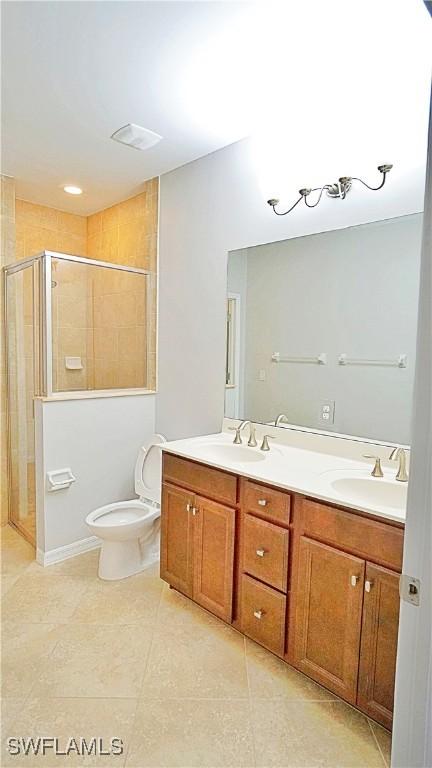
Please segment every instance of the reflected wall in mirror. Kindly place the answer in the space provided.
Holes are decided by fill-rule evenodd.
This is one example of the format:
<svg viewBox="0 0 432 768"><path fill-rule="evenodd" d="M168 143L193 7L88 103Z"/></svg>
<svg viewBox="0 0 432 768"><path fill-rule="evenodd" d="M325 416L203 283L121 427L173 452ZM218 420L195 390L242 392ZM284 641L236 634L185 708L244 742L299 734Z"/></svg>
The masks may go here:
<svg viewBox="0 0 432 768"><path fill-rule="evenodd" d="M279 413L285 414L290 424L315 429L404 444L409 444L414 370L422 220L422 213L287 240L230 252L228 262L227 337L225 415L232 418L245 418L272 424Z"/></svg>

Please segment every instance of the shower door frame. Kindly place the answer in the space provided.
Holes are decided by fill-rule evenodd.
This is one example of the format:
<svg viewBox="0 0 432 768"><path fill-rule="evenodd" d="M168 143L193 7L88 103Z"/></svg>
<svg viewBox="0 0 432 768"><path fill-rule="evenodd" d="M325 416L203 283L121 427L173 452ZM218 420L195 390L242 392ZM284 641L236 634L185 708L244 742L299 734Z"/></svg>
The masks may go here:
<svg viewBox="0 0 432 768"><path fill-rule="evenodd" d="M7 488L8 520L29 542L35 546L36 542L27 531L12 515L11 503L12 499L12 447L11 400L12 396L11 387L10 364L10 342L7 324L10 288L8 278L13 275L32 267L32 297L33 309L32 313L33 331L33 419L34 422L34 399L42 394L42 376L44 367L42 354L43 320L42 304L43 300L43 285L41 277L41 256L37 255L16 262L3 267L3 324L5 359L6 383L6 393L7 397L6 408L7 454ZM36 465L36 438L34 425L33 439L34 459Z"/></svg>
<svg viewBox="0 0 432 768"><path fill-rule="evenodd" d="M42 262L42 274L40 283L42 288L42 348L43 373L42 378L42 386L45 397L59 397L76 396L83 392L88 393L94 393L94 396L119 391L115 389L108 389L58 390L53 393L53 357L52 334L52 259L80 263L92 267L100 267L147 276L146 287L146 322L148 329L150 325L150 308L151 274L150 270L93 259L46 250L37 256ZM146 388L121 388L133 394ZM146 353L147 378L149 361Z"/></svg>
<svg viewBox="0 0 432 768"><path fill-rule="evenodd" d="M10 348L7 325L8 313L8 277L32 266L33 306L34 397L72 399L84 393L90 397L107 396L111 393L118 393L119 389L108 389L61 390L53 392L52 308L52 259L80 263L92 267L100 267L147 276L146 287L146 326L150 328L150 316L152 281L152 272L148 270L54 251L45 250L31 257L27 257L3 267L4 283L3 288L4 302L3 323L6 372L7 412L6 422L8 451L7 460L8 490L8 514L9 522L16 526L25 537L29 538L23 530L16 524L11 515L11 479L12 468L10 408L11 399L10 368L9 356ZM141 387L128 387L120 390L129 394L154 391ZM149 356L147 347L146 352L147 377L148 376Z"/></svg>

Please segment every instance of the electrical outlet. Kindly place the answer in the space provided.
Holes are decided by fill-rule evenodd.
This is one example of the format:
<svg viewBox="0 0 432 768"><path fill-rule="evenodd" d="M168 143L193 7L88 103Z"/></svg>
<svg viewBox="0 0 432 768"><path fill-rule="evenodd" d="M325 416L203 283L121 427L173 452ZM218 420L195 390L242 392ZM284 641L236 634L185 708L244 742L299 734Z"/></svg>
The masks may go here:
<svg viewBox="0 0 432 768"><path fill-rule="evenodd" d="M259 369L258 378L259 381L265 381L266 379L266 370L264 369Z"/></svg>
<svg viewBox="0 0 432 768"><path fill-rule="evenodd" d="M320 403L319 421L322 425L327 427L334 424L335 402L331 400L327 400Z"/></svg>

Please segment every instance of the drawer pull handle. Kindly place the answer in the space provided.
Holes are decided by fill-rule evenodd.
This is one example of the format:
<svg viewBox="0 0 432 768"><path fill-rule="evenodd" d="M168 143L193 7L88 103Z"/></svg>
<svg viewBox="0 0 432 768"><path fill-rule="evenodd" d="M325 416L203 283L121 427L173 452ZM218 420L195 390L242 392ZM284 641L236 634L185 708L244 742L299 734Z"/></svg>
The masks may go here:
<svg viewBox="0 0 432 768"><path fill-rule="evenodd" d="M374 582L371 580L366 580L365 583L365 591L369 593L371 590L373 586Z"/></svg>
<svg viewBox="0 0 432 768"><path fill-rule="evenodd" d="M264 614L264 611L262 610L257 610L253 612L254 617L258 619L259 620L261 620Z"/></svg>
<svg viewBox="0 0 432 768"><path fill-rule="evenodd" d="M351 585L351 586L355 587L356 586L358 582L360 577L356 575L351 575L350 581Z"/></svg>
<svg viewBox="0 0 432 768"><path fill-rule="evenodd" d="M264 557L265 553L266 553L265 549L261 548L256 550L256 555L259 557Z"/></svg>
<svg viewBox="0 0 432 768"><path fill-rule="evenodd" d="M266 506L268 502L267 501L266 499L259 499L258 501L258 505L264 507Z"/></svg>

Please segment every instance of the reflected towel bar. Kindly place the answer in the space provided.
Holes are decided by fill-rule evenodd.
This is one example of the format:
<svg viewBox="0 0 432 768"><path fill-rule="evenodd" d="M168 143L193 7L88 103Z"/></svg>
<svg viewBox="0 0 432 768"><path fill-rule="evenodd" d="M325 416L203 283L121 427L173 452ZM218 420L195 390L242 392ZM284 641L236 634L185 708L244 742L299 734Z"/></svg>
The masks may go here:
<svg viewBox="0 0 432 768"><path fill-rule="evenodd" d="M272 362L279 363L308 363L324 365L327 363L327 353L321 353L317 356L294 356L282 355L278 352L274 352L271 357Z"/></svg>
<svg viewBox="0 0 432 768"><path fill-rule="evenodd" d="M361 359L349 358L344 352L338 356L338 365L354 365L379 366L405 368L407 367L407 354L400 354L398 358L393 360L387 359Z"/></svg>

